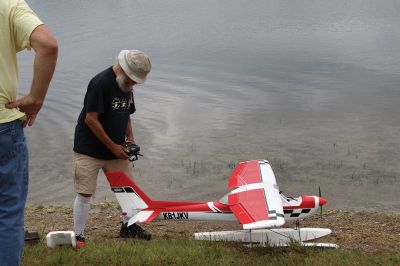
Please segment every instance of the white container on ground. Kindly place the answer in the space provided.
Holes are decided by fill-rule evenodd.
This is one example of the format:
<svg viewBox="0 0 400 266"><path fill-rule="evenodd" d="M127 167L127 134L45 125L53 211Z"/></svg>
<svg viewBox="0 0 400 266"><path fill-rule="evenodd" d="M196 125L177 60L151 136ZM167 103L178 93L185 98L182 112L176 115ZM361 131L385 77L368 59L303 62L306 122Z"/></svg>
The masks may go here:
<svg viewBox="0 0 400 266"><path fill-rule="evenodd" d="M51 231L53 232L49 232L46 236L46 242L48 247L53 248L57 246L64 245L72 245L72 247L76 247L76 243L75 234L73 231Z"/></svg>

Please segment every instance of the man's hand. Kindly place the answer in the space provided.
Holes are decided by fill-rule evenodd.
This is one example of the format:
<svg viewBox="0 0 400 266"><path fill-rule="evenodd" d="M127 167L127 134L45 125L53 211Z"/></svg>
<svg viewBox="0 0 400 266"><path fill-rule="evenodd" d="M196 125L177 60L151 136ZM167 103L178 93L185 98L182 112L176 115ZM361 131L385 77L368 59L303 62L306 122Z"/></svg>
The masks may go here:
<svg viewBox="0 0 400 266"><path fill-rule="evenodd" d="M136 144L134 139L132 138L125 138L125 142L128 143L132 144Z"/></svg>
<svg viewBox="0 0 400 266"><path fill-rule="evenodd" d="M11 102L5 105L6 108L10 109L17 108L26 114L26 119L23 123L23 127L26 127L26 125L31 126L34 124L37 115L41 108L43 104L43 100L39 100L34 97L33 95L29 94L13 102Z"/></svg>
<svg viewBox="0 0 400 266"><path fill-rule="evenodd" d="M114 144L111 150L111 151L114 155L120 159L126 160L130 157L127 154L127 150L121 145Z"/></svg>

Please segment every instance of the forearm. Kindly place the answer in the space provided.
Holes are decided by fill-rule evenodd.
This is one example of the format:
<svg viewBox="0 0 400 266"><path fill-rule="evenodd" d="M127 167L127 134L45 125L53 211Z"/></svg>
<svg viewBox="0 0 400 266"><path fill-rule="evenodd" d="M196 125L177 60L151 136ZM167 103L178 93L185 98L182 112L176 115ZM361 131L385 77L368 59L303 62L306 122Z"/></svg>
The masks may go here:
<svg viewBox="0 0 400 266"><path fill-rule="evenodd" d="M117 158L125 160L129 158L124 147L113 142L107 134L98 119L98 113L87 113L86 116L85 122L86 124L93 133Z"/></svg>
<svg viewBox="0 0 400 266"><path fill-rule="evenodd" d="M89 128L93 133L109 150L113 150L113 147L118 144L116 144L111 140L105 131L103 127L99 121L97 120L87 120L86 123Z"/></svg>
<svg viewBox="0 0 400 266"><path fill-rule="evenodd" d="M37 101L44 101L51 80L55 69L57 60L58 52L58 46L56 41L52 35L47 29L44 25L40 25L33 32L31 36L31 45L35 51L34 67L33 78L30 93Z"/></svg>
<svg viewBox="0 0 400 266"><path fill-rule="evenodd" d="M35 54L33 78L30 93L33 97L39 101L44 101L51 80L56 66L57 57L57 53L52 52L48 51L40 51Z"/></svg>
<svg viewBox="0 0 400 266"><path fill-rule="evenodd" d="M129 118L126 131L125 138L126 136L126 141L131 143L135 143L134 135L133 134L131 118Z"/></svg>

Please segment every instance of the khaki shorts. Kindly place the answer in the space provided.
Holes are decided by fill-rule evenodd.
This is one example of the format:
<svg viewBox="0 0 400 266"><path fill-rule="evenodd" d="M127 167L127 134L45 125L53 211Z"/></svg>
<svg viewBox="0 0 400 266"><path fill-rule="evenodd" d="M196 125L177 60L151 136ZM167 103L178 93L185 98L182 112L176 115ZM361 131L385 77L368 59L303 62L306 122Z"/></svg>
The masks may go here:
<svg viewBox="0 0 400 266"><path fill-rule="evenodd" d="M133 180L133 173L132 166L129 160L116 159L114 160L106 160L98 159L85 155L74 152L73 157L73 166L72 173L74 177L75 191L77 193L94 195L97 185L97 177L100 169L102 169L104 173L116 171L122 171Z"/></svg>

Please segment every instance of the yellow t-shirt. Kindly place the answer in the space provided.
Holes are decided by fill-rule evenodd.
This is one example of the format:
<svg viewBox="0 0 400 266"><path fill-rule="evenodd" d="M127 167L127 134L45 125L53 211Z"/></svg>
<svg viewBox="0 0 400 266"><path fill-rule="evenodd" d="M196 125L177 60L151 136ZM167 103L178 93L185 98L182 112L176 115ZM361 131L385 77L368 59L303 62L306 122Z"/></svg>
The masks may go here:
<svg viewBox="0 0 400 266"><path fill-rule="evenodd" d="M16 53L25 49L31 49L30 42L30 36L33 30L38 26L43 24L37 16L27 4L24 0L0 0L0 123L6 123L23 117L25 114L16 109L6 109L5 104L10 102L16 100L18 83L18 69Z"/></svg>

